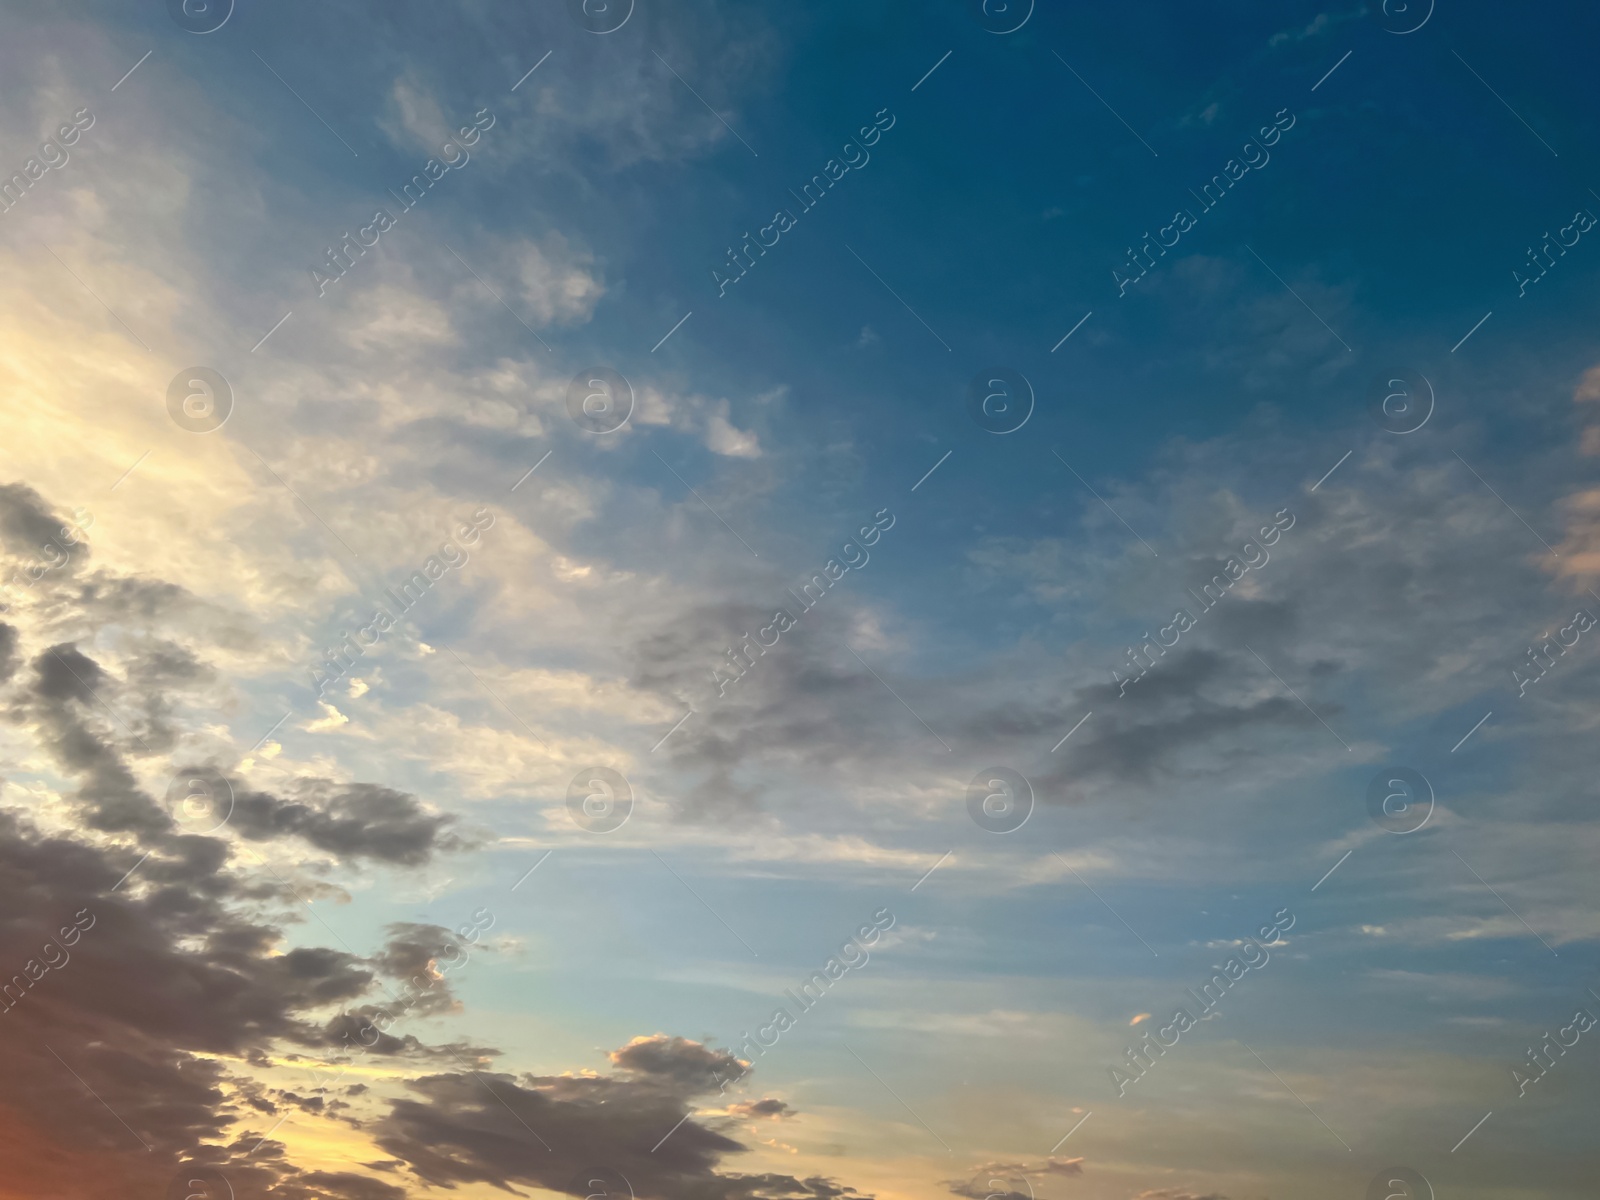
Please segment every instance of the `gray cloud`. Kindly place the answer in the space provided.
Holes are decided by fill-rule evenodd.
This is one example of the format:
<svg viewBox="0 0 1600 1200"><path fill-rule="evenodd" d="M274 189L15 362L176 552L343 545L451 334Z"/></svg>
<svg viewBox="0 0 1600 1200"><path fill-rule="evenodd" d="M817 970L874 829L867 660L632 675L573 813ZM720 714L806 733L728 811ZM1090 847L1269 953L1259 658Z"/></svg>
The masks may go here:
<svg viewBox="0 0 1600 1200"><path fill-rule="evenodd" d="M42 546L57 540L65 523L33 488L21 483L0 484L0 540L8 550L20 558L31 560L38 558ZM79 554L87 551L77 550Z"/></svg>
<svg viewBox="0 0 1600 1200"><path fill-rule="evenodd" d="M347 859L366 858L408 866L422 865L436 853L461 849L473 843L453 832L456 817L426 811L415 796L367 783L338 784L314 779L294 782L300 799L285 800L257 790L236 793L231 824L240 835L251 840L297 837L317 848Z"/></svg>
<svg viewBox="0 0 1600 1200"><path fill-rule="evenodd" d="M608 1175L620 1175L640 1200L829 1200L858 1193L829 1179L771 1174L747 1175L718 1172L720 1160L745 1148L738 1142L691 1118L688 1096L707 1089L695 1067L725 1056L682 1038L639 1039L611 1055L614 1062L635 1064L626 1077L522 1076L483 1073L427 1076L409 1083L410 1097L396 1100L378 1127L378 1143L434 1187L477 1182L499 1187L534 1186L573 1195L589 1194L588 1174L599 1163Z"/></svg>
<svg viewBox="0 0 1600 1200"><path fill-rule="evenodd" d="M681 1037L658 1036L639 1037L609 1055L611 1062L637 1079L658 1081L687 1096L719 1088L722 1082L742 1075L747 1064L735 1056Z"/></svg>
<svg viewBox="0 0 1600 1200"><path fill-rule="evenodd" d="M764 1119L787 1119L796 1115L795 1110L784 1101L773 1098L764 1098L759 1100L746 1102L738 1102L728 1106L730 1115L741 1118Z"/></svg>

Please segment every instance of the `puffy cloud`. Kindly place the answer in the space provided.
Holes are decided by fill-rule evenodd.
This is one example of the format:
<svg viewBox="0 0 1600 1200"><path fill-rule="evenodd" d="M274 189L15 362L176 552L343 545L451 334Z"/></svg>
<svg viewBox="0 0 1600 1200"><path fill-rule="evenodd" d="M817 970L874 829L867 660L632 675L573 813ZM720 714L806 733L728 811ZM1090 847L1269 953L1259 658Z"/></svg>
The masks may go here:
<svg viewBox="0 0 1600 1200"><path fill-rule="evenodd" d="M595 272L593 254L576 248L563 234L552 232L541 241L524 240L507 248L503 254L514 266L522 312L540 325L555 323L572 324L588 320L606 289Z"/></svg>
<svg viewBox="0 0 1600 1200"><path fill-rule="evenodd" d="M20 556L37 556L41 548L55 541L63 529L63 523L33 488L21 483L0 484L0 537L9 551Z"/></svg>
<svg viewBox="0 0 1600 1200"><path fill-rule="evenodd" d="M378 784L290 772L271 790L236 780L224 822L197 835L142 780L169 755L179 778L225 774L176 754L190 734L184 706L197 695L216 701L218 680L202 640L173 641L159 631L183 591L102 571L94 588L51 586L49 623L76 629L76 640L48 642L36 608L0 627L5 719L67 780L59 829L0 806L0 1052L8 1066L0 1091L0 1145L23 1191L109 1199L130 1189L159 1195L175 1176L221 1172L238 1200L397 1200L425 1184L535 1184L584 1196L594 1162L614 1163L630 1175L638 1196L701 1196L711 1200L797 1200L857 1195L827 1178L723 1172L721 1162L745 1147L714 1127L731 1113L694 1119L693 1101L746 1066L731 1054L667 1034L637 1037L611 1054L616 1076L519 1076L487 1070L498 1051L461 1042L431 1043L392 1024L460 1010L444 968L462 949L456 935L436 924L397 922L374 951L315 945L292 927L305 920L305 895L268 866L252 867L234 856L242 842L309 846L342 867L369 861L409 869L475 843L453 816L432 811L414 795ZM391 1156L350 1172L309 1165L270 1133L288 1112L334 1121ZM4 492L22 546L58 519L37 492ZM752 1101L740 1115L782 1117L790 1111L782 1100ZM149 600L120 610L102 599L118 590ZM528 1130L547 1131L558 1151L544 1151Z"/></svg>
<svg viewBox="0 0 1600 1200"><path fill-rule="evenodd" d="M42 1138L27 1154L7 1154L16 1172L49 1162L60 1137L88 1151L72 1195L112 1196L117 1185L160 1192L182 1161L209 1146L224 1162L245 1157L250 1145L233 1143L228 1131L251 1123L253 1108L238 1081L238 1067L280 1041L309 1047L323 1041L312 1014L354 1001L373 988L374 970L347 950L284 946L280 927L247 911L293 901L281 884L230 870L224 843L207 837L176 837L147 852L46 833L11 811L0 812L0 958L8 989L0 1019L0 1050L9 1065L0 1093L1 1129L38 1126ZM267 1172L274 1181L297 1173L284 1162Z"/></svg>
<svg viewBox="0 0 1600 1200"><path fill-rule="evenodd" d="M1083 1158L1050 1156L1037 1162L1017 1161L995 1161L976 1166L968 1178L942 1181L944 1186L953 1194L972 1200L1036 1200L1033 1183L1053 1176L1071 1177L1083 1174Z"/></svg>
<svg viewBox="0 0 1600 1200"><path fill-rule="evenodd" d="M410 1081L408 1097L397 1099L377 1127L379 1144L429 1184L445 1188L478 1182L509 1190L531 1185L570 1195L591 1195L590 1179L596 1171L623 1182L641 1200L827 1200L860 1195L853 1189L822 1177L724 1173L717 1169L722 1159L746 1147L691 1117L690 1096L716 1086L703 1076L711 1063L729 1061L728 1057L690 1040L658 1036L635 1039L610 1055L627 1076L519 1076L482 1072L433 1075Z"/></svg>
<svg viewBox="0 0 1600 1200"><path fill-rule="evenodd" d="M686 1094L709 1091L720 1086L723 1081L741 1076L749 1064L728 1053L715 1050L688 1039L659 1035L638 1037L608 1056L614 1064L637 1078L659 1080Z"/></svg>
<svg viewBox="0 0 1600 1200"><path fill-rule="evenodd" d="M305 779L294 781L298 800L284 800L259 791L243 791L235 795L231 826L251 841L292 836L344 859L366 858L410 866L422 865L438 852L462 849L473 843L452 831L458 820L453 816L428 812L414 796L369 783L337 784L328 780Z"/></svg>

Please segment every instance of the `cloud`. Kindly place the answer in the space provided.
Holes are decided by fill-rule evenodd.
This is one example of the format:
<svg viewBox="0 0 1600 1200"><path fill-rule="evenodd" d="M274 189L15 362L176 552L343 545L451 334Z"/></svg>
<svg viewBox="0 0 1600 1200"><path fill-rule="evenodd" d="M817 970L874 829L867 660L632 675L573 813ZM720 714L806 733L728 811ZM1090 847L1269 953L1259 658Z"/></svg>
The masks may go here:
<svg viewBox="0 0 1600 1200"><path fill-rule="evenodd" d="M516 1076L500 1073L430 1075L408 1083L409 1096L396 1100L378 1126L378 1142L386 1152L403 1161L426 1183L443 1188L478 1182L507 1190L530 1185L570 1195L590 1194L589 1176L598 1167L622 1179L639 1200L827 1200L859 1193L822 1177L723 1173L717 1169L722 1159L745 1149L742 1144L693 1119L689 1098L716 1085L705 1076L713 1063L729 1063L730 1057L684 1038L638 1037L609 1056L625 1076Z"/></svg>
<svg viewBox="0 0 1600 1200"><path fill-rule="evenodd" d="M0 537L9 551L20 557L37 557L42 547L55 541L62 531L63 521L49 507L37 491L23 483L0 484Z"/></svg>
<svg viewBox="0 0 1600 1200"><path fill-rule="evenodd" d="M296 800L284 800L264 792L244 791L235 795L231 825L240 835L255 841L293 836L346 860L364 858L410 866L421 866L438 853L463 849L474 842L452 831L458 822L455 816L428 812L414 796L369 783L340 784L320 779L295 780Z"/></svg>
<svg viewBox="0 0 1600 1200"><path fill-rule="evenodd" d="M305 895L269 866L249 867L234 857L240 841L304 844L344 864L372 861L412 869L472 843L451 815L432 812L413 795L377 784L291 773L272 791L240 781L227 822L211 835L187 834L140 777L185 738L178 721L186 694L216 686L203 645L173 643L140 630L140 610L123 610L116 639L104 638L105 610L59 594L60 616L83 629L82 642L38 643L30 623L0 626L0 640L13 667L4 695L6 718L72 781L63 803L83 824L52 830L0 806L0 1018L0 1145L22 1190L109 1199L130 1189L159 1195L177 1172L221 1171L237 1196L395 1200L422 1184L536 1185L587 1196L587 1173L597 1161L622 1168L639 1196L755 1200L855 1197L856 1191L826 1178L722 1171L721 1162L745 1147L713 1126L736 1112L694 1119L693 1101L746 1067L733 1055L666 1033L637 1037L610 1054L616 1075L521 1076L488 1070L498 1051L461 1042L432 1044L392 1024L460 1010L446 969L461 947L447 928L420 922L393 923L371 953L290 936L306 918ZM389 1156L357 1171L310 1167L269 1133L287 1111L336 1123ZM739 1108L737 1116L778 1118L793 1112L783 1100L763 1099ZM38 498L24 495L23 520L54 519ZM179 776L211 770L175 757ZM546 1152L528 1130L545 1133L560 1150Z"/></svg>
<svg viewBox="0 0 1600 1200"><path fill-rule="evenodd" d="M711 399L699 394L669 394L649 383L636 388L636 402L632 422L641 426L664 425L696 437L713 453L726 457L756 459L763 453L757 431L737 428L732 422L730 401L725 398ZM753 398L745 407L758 413L780 403L787 397L787 388L778 388Z"/></svg>
<svg viewBox="0 0 1600 1200"><path fill-rule="evenodd" d="M796 1115L795 1110L784 1101L772 1098L765 1098L755 1101L737 1102L728 1106L727 1113L737 1118L764 1119L777 1120L791 1118Z"/></svg>
<svg viewBox="0 0 1600 1200"><path fill-rule="evenodd" d="M972 1200L1036 1200L1033 1182L1051 1177L1071 1177L1083 1174L1083 1157L1063 1158L1051 1156L1037 1162L1019 1161L994 1161L976 1166L967 1179L940 1181L951 1193Z"/></svg>
<svg viewBox="0 0 1600 1200"><path fill-rule="evenodd" d="M589 320L606 287L594 272L594 256L588 252L576 249L564 235L553 231L540 242L525 240L507 247L502 254L513 265L522 304L520 311L540 325L555 323L569 325Z"/></svg>
<svg viewBox="0 0 1600 1200"><path fill-rule="evenodd" d="M737 429L729 422L727 401L722 401L717 412L712 413L707 422L706 433L706 445L712 452L729 457L758 458L761 454L759 438L752 432Z"/></svg>
<svg viewBox="0 0 1600 1200"><path fill-rule="evenodd" d="M713 1050L689 1039L659 1035L637 1037L608 1056L613 1064L641 1079L654 1079L669 1083L676 1089L686 1094L708 1091L721 1086L722 1082L742 1075L749 1064L728 1053Z"/></svg>
<svg viewBox="0 0 1600 1200"><path fill-rule="evenodd" d="M1560 555L1556 568L1558 575L1589 587L1600 580L1600 488L1581 488L1565 498L1566 533L1558 548ZM1588 406L1600 404L1600 365L1585 372L1574 391L1573 401L1581 406L1580 417L1587 420L1593 415ZM1594 420L1582 427L1579 446L1581 454L1600 457L1600 420Z"/></svg>
<svg viewBox="0 0 1600 1200"><path fill-rule="evenodd" d="M160 1193L182 1159L209 1145L226 1162L235 1158L226 1131L252 1119L233 1067L277 1042L316 1046L322 1038L310 1015L319 1008L351 1002L371 990L375 972L358 957L343 950L283 946L280 928L244 915L242 909L280 900L292 912L293 898L271 879L255 879L231 871L223 842L198 836L169 839L157 850L95 845L79 837L47 834L13 812L0 809L0 912L0 961L9 987L0 1019L0 1050L9 1065L0 1091L1 1129L49 1129L27 1154L7 1154L15 1172L46 1162L60 1130L87 1154L71 1194L110 1197L113 1185ZM267 1171L278 1180L297 1174L287 1163ZM108 1106L85 1107L85 1085ZM38 974L41 961L55 967Z"/></svg>

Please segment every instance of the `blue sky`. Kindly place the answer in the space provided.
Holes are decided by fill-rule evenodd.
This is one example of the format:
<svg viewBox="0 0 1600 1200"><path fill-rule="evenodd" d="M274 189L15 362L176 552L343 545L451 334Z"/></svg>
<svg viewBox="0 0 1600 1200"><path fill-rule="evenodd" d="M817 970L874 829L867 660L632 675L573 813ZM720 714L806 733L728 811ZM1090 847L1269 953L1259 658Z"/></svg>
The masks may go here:
<svg viewBox="0 0 1600 1200"><path fill-rule="evenodd" d="M1491 1200L1589 1195L1594 1044L1575 1012L1599 1014L1591 804L1600 578L1600 361L1591 291L1600 263L1588 9L1445 2L1194 6L618 4L520 8L484 3L247 6L26 5L0 19L0 168L15 178L0 215L5 605L0 967L25 979L0 1028L16 1077L0 1091L0 1138L20 1168L0 1195L190 1194L395 1200L434 1191L652 1197L1171 1200L1360 1196L1406 1167L1407 1193ZM1005 833L979 827L967 797L1000 770L1027 779L1029 817ZM1368 811L1401 767L1421 774L1434 800L1420 829L1388 831ZM1003 373L1032 392L1031 415L1006 433L973 419L968 391ZM602 433L569 415L569 391L602 373L626 380L626 421ZM200 366L226 381L221 425L195 433L168 410ZM49 974L27 970L60 917L87 907L103 921ZM1398 377L1426 380L1428 419L1403 433L1371 409ZM880 933L804 1013L788 996L877 920ZM1196 1021L1133 1082L1125 1055L1183 1006ZM1269 943L1208 1013L1191 997L1252 940ZM620 825L581 807L600 768L626 780ZM219 821L196 820L172 780L215 780ZM331 671L328 658L383 607L396 622ZM368 246L329 283L326 251L350 233ZM747 1046L781 1006L793 1021L762 1054ZM394 195L433 161L433 187L411 208ZM94 117L63 151L43 146L80 112ZM396 613L393 589L421 577L421 600ZM808 608L794 594L832 571L826 596ZM835 174L820 202L793 194Z"/></svg>

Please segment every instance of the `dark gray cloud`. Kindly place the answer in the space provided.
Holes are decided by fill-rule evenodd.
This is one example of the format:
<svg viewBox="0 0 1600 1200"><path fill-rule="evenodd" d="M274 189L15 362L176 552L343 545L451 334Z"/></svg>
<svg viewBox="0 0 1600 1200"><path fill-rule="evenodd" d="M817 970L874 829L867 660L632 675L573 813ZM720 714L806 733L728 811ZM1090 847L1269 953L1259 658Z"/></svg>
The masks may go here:
<svg viewBox="0 0 1600 1200"><path fill-rule="evenodd" d="M14 555L26 560L37 559L42 547L57 541L66 522L54 512L39 493L24 483L0 484L0 540Z"/></svg>
<svg viewBox="0 0 1600 1200"><path fill-rule="evenodd" d="M432 812L415 796L371 783L294 778L275 793L236 786L227 822L208 834L189 833L139 780L153 766L199 776L217 769L168 758L185 709L217 683L202 644L159 632L187 594L157 582L100 577L47 591L48 620L0 626L4 717L74 785L63 793L82 826L77 832L49 832L14 810L0 808L0 1052L0 1155L21 1192L102 1198L165 1193L171 1181L221 1172L237 1200L397 1200L426 1186L482 1181L505 1188L536 1184L587 1196L586 1174L598 1161L627 1170L639 1196L772 1200L856 1196L830 1179L722 1173L719 1164L743 1145L691 1115L693 1100L744 1069L734 1056L664 1033L635 1039L612 1055L615 1077L517 1077L489 1070L498 1051L467 1042L428 1043L402 1023L460 1008L441 967L461 950L456 934L434 924L395 923L372 953L290 940L288 927L306 922L303 891L234 857L237 840L298 842L346 864L364 860L411 868L473 843L451 815ZM269 1131L289 1111L371 1130L391 1157L353 1172L304 1169ZM369 1055L423 1072L403 1090L348 1084L346 1070ZM10 492L11 519L30 538L49 513L35 495ZM748 1115L786 1115L782 1100L752 1103ZM75 633L28 644L41 625ZM554 1155L528 1134L549 1129ZM270 1083L251 1072L275 1062ZM292 1084L275 1072L300 1070Z"/></svg>
<svg viewBox="0 0 1600 1200"><path fill-rule="evenodd" d="M34 1193L112 1197L115 1192L44 1161L37 1142L65 1138L82 1151L82 1172L157 1196L183 1161L221 1168L240 1197L397 1197L407 1193L401 1184L374 1185L364 1177L302 1171L280 1153L254 1145L285 1105L361 1124L354 1106L337 1095L340 1067L360 1054L372 1014L382 1011L403 1021L453 1004L447 987L432 983L418 996L386 983L448 939L448 932L433 926L402 925L370 959L341 948L285 945L284 922L299 919L300 902L279 882L238 872L219 839L191 836L163 837L152 850L94 844L75 836L44 833L14 811L0 809L0 983L0 1054L8 1064L0 1089L0 1152L25 1181L40 1171ZM484 1062L494 1051L466 1045L431 1046L404 1032L370 1052L415 1061ZM267 1088L222 1061L265 1062L268 1057L295 1058L314 1066L304 1088ZM248 1134L231 1143L226 1135L237 1120ZM331 1024L322 1016L332 1008L345 1014Z"/></svg>
<svg viewBox="0 0 1600 1200"><path fill-rule="evenodd" d="M8 1063L0 1091L0 1155L23 1192L91 1197L163 1193L180 1166L223 1168L237 1197L389 1199L404 1189L342 1174L301 1171L271 1141L256 1145L284 1104L332 1113L336 1104L317 1092L269 1089L228 1062L260 1063L296 1050L336 1059L352 1051L328 1015L391 1002L392 974L445 932L418 926L399 931L369 960L346 948L287 943L286 927L306 920L302 900L273 874L238 868L227 837L187 834L138 778L176 743L178 711L214 684L215 674L200 650L152 631L187 593L165 584L97 577L90 585L67 580L64 571L44 578L27 613L0 628L0 700L6 721L70 782L64 795L83 825L79 832L47 832L21 813L0 806L0 1056ZM341 858L416 865L464 843L449 832L452 819L426 811L415 797L374 785L292 780L293 800L247 793L242 813L249 837L298 840ZM60 524L36 494L13 486L0 491L0 540L29 554L30 540ZM432 1048L405 1032L374 1051L424 1061L434 1053L484 1055L479 1047ZM453 1004L448 987L434 986L404 1010L412 1016ZM78 631L67 640L44 640L38 632L51 627Z"/></svg>
<svg viewBox="0 0 1600 1200"><path fill-rule="evenodd" d="M120 681L73 644L51 646L34 658L32 688L12 706L14 722L38 721L47 748L63 769L83 780L76 798L91 826L108 832L137 832L150 838L174 831L173 814L139 787L127 757L149 757L174 739L166 716L175 706L159 683L207 678L210 672L189 651L157 644L146 647L135 661L138 677ZM473 840L454 833L455 817L428 811L415 796L374 784L307 778L292 781L293 800L232 786L230 828L249 841L296 838L347 861L367 859L407 866L421 866L438 853L467 848ZM180 762L173 775L216 775L215 768ZM135 727L118 715L142 706L144 717Z"/></svg>
<svg viewBox="0 0 1600 1200"><path fill-rule="evenodd" d="M684 1082L682 1064L719 1058L718 1052L680 1038L637 1040L611 1056L637 1063L625 1077L523 1076L493 1073L435 1075L411 1081L409 1097L396 1100L378 1127L378 1143L432 1186L449 1187L476 1182L507 1189L531 1185L571 1195L588 1195L590 1172L601 1165L608 1178L620 1176L639 1200L795 1200L859 1195L852 1189L825 1178L723 1173L717 1169L724 1157L744 1150L742 1144L690 1117L689 1094L706 1090L694 1070ZM649 1051L628 1050L650 1043Z"/></svg>
<svg viewBox="0 0 1600 1200"><path fill-rule="evenodd" d="M9 624L0 623L0 685L9 682L14 675L20 663L20 658L17 652L19 639L17 629Z"/></svg>
<svg viewBox="0 0 1600 1200"><path fill-rule="evenodd" d="M1006 622L1022 636L942 662L866 646L860 632L885 623L850 590L848 577L714 702L705 703L661 751L696 782L675 788L681 817L792 817L830 792L930 778L931 759L953 746L960 760L1012 762L1033 780L1041 803L1070 802L1124 787L1154 797L1203 781L1227 781L1272 763L1279 772L1353 745L1363 757L1476 694L1503 720L1530 719L1539 697L1515 707L1510 673L1529 639L1571 613L1576 588L1551 577L1552 558L1477 478L1438 445L1369 437L1317 493L1296 479L1277 491L1228 489L1243 458L1300 459L1307 449L1260 431L1202 446L1178 446L1140 503L1151 524L1175 521L1157 561L1133 545L1127 555L1089 561L1010 538L985 545L963 599L975 604L989 588L1034 618ZM634 684L680 703L711 690L710 673L726 649L771 616L758 602L688 606L630 642ZM1254 571L1207 610L1190 593L1223 572L1227 557L1280 512L1295 517ZM1196 622L1123 696L1111 673L1128 677L1126 648L1166 625L1181 606ZM1569 718L1546 726L1552 759L1574 754ZM915 640L965 645L969 631L919 627ZM788 794L772 777L799 768L814 785ZM1572 713L1590 685L1574 671L1564 680ZM1091 710L1095 717L1053 755L1050 747ZM925 730L887 689L892 688L935 733ZM847 651L860 650L882 683Z"/></svg>
<svg viewBox="0 0 1600 1200"><path fill-rule="evenodd" d="M9 1066L0 1093L0 1108L68 1137L87 1153L86 1171L98 1157L132 1154L146 1163L135 1167L129 1182L174 1171L181 1158L220 1141L229 1123L254 1108L218 1057L254 1059L276 1043L311 1044L321 1041L312 1013L358 999L371 989L375 973L352 953L313 947L283 948L280 927L247 914L269 888L230 873L224 847L213 839L177 837L144 855L135 847L116 848L44 833L13 812L0 810L0 964L9 989L0 1018L0 1051ZM6 1153L7 1162L39 1165L39 1155ZM110 1107L93 1102L86 1085ZM100 1163L108 1179L121 1174ZM165 1176L150 1191L159 1195Z"/></svg>
<svg viewBox="0 0 1600 1200"><path fill-rule="evenodd" d="M436 853L463 849L472 843L451 831L458 821L453 816L428 812L415 796L368 783L337 784L326 780L304 779L295 782L298 799L286 800L261 791L243 791L235 794L231 827L250 841L294 837L344 859L366 858L408 866L422 865Z"/></svg>
<svg viewBox="0 0 1600 1200"><path fill-rule="evenodd" d="M1084 781L1134 782L1148 785L1181 769L1192 780L1197 768L1185 751L1207 747L1214 753L1214 769L1228 769L1266 750L1249 748L1248 737L1253 731L1315 727L1317 718L1288 695L1241 698L1239 662L1211 650L1197 649L1176 653L1121 697L1117 685L1094 685L1080 690L1069 708L1065 706L1050 727L1062 730L1071 724L1067 714L1096 711L1096 722L1052 771L1039 775L1045 798L1073 798ZM1330 716L1339 706L1328 704Z"/></svg>
<svg viewBox="0 0 1600 1200"><path fill-rule="evenodd" d="M33 676L22 695L15 697L10 719L18 725L36 721L43 746L64 772L81 780L76 800L90 827L106 832L160 835L172 827L168 816L141 790L124 754L150 754L149 746L119 717L110 702L120 697L103 668L71 643L47 647L32 659ZM126 752L115 743L119 733L127 747Z"/></svg>
<svg viewBox="0 0 1600 1200"><path fill-rule="evenodd" d="M127 579L100 573L84 584L53 580L44 591L51 626L80 629L78 638L28 650L17 625L0 625L0 684L13 681L4 715L14 725L34 729L44 750L64 773L80 782L74 799L89 827L106 833L135 834L159 844L179 834L164 796L152 797L138 783L135 766L174 751L179 740L178 713L190 702L212 707L216 672L197 649L161 632L187 616L193 602L186 591L160 581ZM430 811L414 796L375 784L303 778L289 781L284 797L233 785L232 831L249 840L296 839L344 860L366 860L418 867L438 853L466 848L477 840L456 833L456 818ZM31 488L0 486L0 532L21 530L26 536L61 523ZM224 623L198 621L199 634L216 633L226 649L238 650L251 641ZM217 774L217 767L172 763L172 774ZM102 631L118 646L114 655L94 648ZM18 677L23 660L31 669Z"/></svg>
<svg viewBox="0 0 1600 1200"><path fill-rule="evenodd" d="M613 1064L641 1080L657 1080L686 1095L719 1089L723 1081L739 1077L748 1065L733 1055L681 1037L670 1037L658 1034L650 1037L638 1037L608 1056Z"/></svg>

